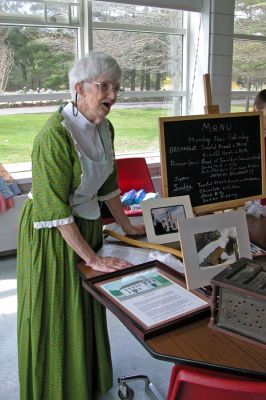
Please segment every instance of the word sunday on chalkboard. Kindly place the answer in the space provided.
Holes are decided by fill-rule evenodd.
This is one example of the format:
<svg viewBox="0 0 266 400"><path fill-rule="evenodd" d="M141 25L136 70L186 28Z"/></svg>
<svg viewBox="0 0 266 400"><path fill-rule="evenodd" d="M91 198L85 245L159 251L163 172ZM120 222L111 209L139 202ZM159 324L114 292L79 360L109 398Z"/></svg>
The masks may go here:
<svg viewBox="0 0 266 400"><path fill-rule="evenodd" d="M265 197L265 182L263 122L261 112L244 112L246 113L214 114L180 117L159 117L161 162L162 168L162 181L163 197L189 195L193 209L196 214L237 207L246 201Z"/></svg>

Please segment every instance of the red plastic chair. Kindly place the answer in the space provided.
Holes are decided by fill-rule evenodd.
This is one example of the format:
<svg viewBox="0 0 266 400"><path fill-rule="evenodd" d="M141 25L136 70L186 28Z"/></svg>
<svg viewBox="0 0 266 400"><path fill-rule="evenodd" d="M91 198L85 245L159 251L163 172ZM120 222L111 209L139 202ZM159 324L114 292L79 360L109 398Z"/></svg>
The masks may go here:
<svg viewBox="0 0 266 400"><path fill-rule="evenodd" d="M169 386L167 400L266 400L266 382L256 380L237 375L215 371L213 371L192 367L176 365L173 368Z"/></svg>
<svg viewBox="0 0 266 400"><path fill-rule="evenodd" d="M148 193L151 192L155 192L154 186L152 181L148 167L145 158L139 157L135 157L133 158L125 158L117 159L117 167L118 175L119 187L121 191L122 195L132 189L138 190L143 189ZM137 216L142 215L141 210L128 210L127 208L123 209L128 216Z"/></svg>
<svg viewBox="0 0 266 400"><path fill-rule="evenodd" d="M154 187L147 164L145 158L139 157L135 157L131 158L122 158L116 160L117 164L118 173L119 181L119 187L122 193L122 194L132 189L138 190L143 189L147 192L154 192Z"/></svg>
<svg viewBox="0 0 266 400"><path fill-rule="evenodd" d="M154 186L150 174L145 158L139 157L134 157L130 158L123 158L115 160L117 161L118 182L119 188L122 194L131 190L132 189L138 190L143 189L148 193L151 192L155 192ZM110 212L105 204L102 204L102 216L104 225L109 224L114 222L114 218L112 216ZM133 217L142 215L142 210L131 210L124 207L124 211L128 216Z"/></svg>

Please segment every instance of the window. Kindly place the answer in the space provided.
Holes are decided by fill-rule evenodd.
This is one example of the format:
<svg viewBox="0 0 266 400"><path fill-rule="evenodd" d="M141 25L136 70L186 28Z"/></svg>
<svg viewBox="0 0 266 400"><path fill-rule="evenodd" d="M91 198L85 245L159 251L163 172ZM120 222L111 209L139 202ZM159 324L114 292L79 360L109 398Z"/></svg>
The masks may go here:
<svg viewBox="0 0 266 400"><path fill-rule="evenodd" d="M4 59L2 62L2 73L1 90L7 93L38 93L64 90L68 90L68 78L67 76L69 67L77 53L77 32L68 28L41 28L25 26L0 26L0 34L3 39L2 47Z"/></svg>
<svg viewBox="0 0 266 400"><path fill-rule="evenodd" d="M92 9L93 29L93 47L110 53L117 59L123 70L123 85L126 90L125 94L108 118L115 121L116 139L116 154L136 152L158 152L159 148L157 120L159 116L174 115L181 115L182 71L183 66L182 47L184 30L182 26L183 13L179 11L143 6L130 5L112 2L107 4L101 1L95 1ZM126 126L126 120L131 121L131 126Z"/></svg>
<svg viewBox="0 0 266 400"><path fill-rule="evenodd" d="M266 16L266 8L265 3L258 1L249 2L251 1L243 0L245 1L236 1L235 16L235 33L234 38L233 61L232 90L232 98L231 107L232 111L247 111L252 109L253 104L253 100L257 92L266 87L266 73L265 69L266 59L266 28L265 24Z"/></svg>
<svg viewBox="0 0 266 400"><path fill-rule="evenodd" d="M184 59L184 38L186 34L184 27L184 11L175 9L154 7L154 1L123 2L119 0L115 2L92 0L86 1L54 0L2 0L0 7L0 47L2 56L0 62L0 141L1 162L14 163L30 161L33 138L49 115L46 107L35 109L37 105L54 106L48 109L50 113L57 104L69 99L67 71L75 57L85 52L86 43L90 43L90 47L108 52L117 59L123 70L123 85L126 89L125 94L116 104L109 116L115 127L116 137L116 154L159 152L158 116L180 115L186 111L182 107L182 99L186 94L183 71ZM193 3L193 7L199 7L200 2L188 1L187 4ZM17 113L22 110L29 112L31 116ZM166 7L172 6L176 2L167 1ZM14 147L14 143L18 141L18 135L23 139Z"/></svg>
<svg viewBox="0 0 266 400"><path fill-rule="evenodd" d="M48 25L79 26L80 24L80 8L79 1L71 0L1 0L0 8L1 22L10 23L8 22L14 23L15 19L18 24L28 23L42 25Z"/></svg>
<svg viewBox="0 0 266 400"><path fill-rule="evenodd" d="M64 99L69 98L68 81L68 71L70 66L77 54L77 29L61 28L1 25L0 30L0 46L1 50L0 69L0 145L1 163L18 163L30 161L33 139L49 115L46 111L50 112L56 108L56 104L61 103Z"/></svg>

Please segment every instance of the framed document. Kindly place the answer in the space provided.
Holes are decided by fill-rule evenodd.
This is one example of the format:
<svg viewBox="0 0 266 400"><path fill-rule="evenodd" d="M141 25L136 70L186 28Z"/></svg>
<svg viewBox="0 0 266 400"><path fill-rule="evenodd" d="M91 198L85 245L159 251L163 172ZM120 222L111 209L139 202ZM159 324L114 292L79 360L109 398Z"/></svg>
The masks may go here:
<svg viewBox="0 0 266 400"><path fill-rule="evenodd" d="M191 292L187 290L183 276L174 270L159 261L156 260L118 271L83 280L83 287L89 292L101 303L118 317L121 321L130 331L143 340L177 327L193 318L199 317L210 313L210 299L203 294L197 291Z"/></svg>

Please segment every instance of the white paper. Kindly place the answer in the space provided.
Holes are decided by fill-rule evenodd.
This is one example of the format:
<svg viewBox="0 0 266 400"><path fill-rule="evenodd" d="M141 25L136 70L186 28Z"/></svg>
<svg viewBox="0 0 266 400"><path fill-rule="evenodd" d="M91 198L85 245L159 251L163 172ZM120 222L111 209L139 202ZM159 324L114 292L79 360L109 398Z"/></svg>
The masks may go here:
<svg viewBox="0 0 266 400"><path fill-rule="evenodd" d="M184 273L184 267L181 261L171 254L153 250L147 249L143 249L129 246L110 244L105 243L102 247L97 253L97 255L104 257L108 256L112 257L116 257L127 261L135 265L141 264L147 262L155 260L159 260L166 265L181 273Z"/></svg>
<svg viewBox="0 0 266 400"><path fill-rule="evenodd" d="M127 276L99 286L120 303L137 318L148 327L158 324L179 316L183 314L196 309L207 304L206 302L166 277L161 274L157 268L151 268L147 270Z"/></svg>
<svg viewBox="0 0 266 400"><path fill-rule="evenodd" d="M112 257L116 257L127 261L133 264L134 265L136 265L150 261L149 255L150 251L150 250L141 249L134 247L126 246L122 245L108 244L104 243L104 244L101 248L97 253L97 255L104 257L108 256Z"/></svg>

